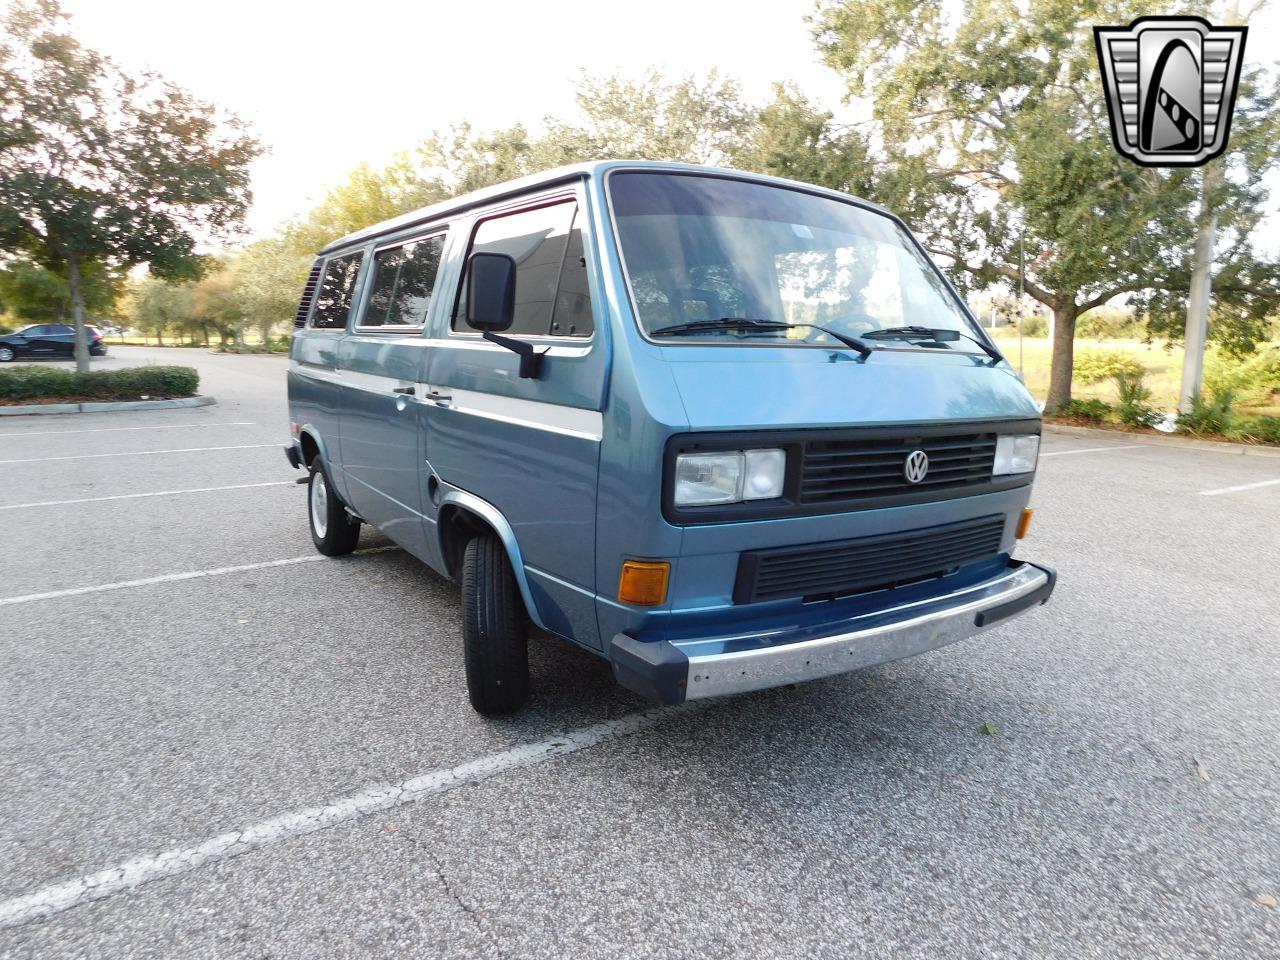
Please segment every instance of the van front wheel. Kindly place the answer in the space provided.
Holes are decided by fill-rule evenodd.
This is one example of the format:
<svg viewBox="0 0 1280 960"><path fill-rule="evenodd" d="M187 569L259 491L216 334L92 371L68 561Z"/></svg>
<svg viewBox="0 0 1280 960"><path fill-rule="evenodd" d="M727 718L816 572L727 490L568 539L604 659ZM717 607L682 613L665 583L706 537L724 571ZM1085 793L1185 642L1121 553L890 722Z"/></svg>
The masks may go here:
<svg viewBox="0 0 1280 960"><path fill-rule="evenodd" d="M466 678L470 703L481 714L509 713L519 709L527 703L529 686L526 613L512 567L504 547L495 535L483 534L471 540L465 550L462 571L463 634Z"/></svg>

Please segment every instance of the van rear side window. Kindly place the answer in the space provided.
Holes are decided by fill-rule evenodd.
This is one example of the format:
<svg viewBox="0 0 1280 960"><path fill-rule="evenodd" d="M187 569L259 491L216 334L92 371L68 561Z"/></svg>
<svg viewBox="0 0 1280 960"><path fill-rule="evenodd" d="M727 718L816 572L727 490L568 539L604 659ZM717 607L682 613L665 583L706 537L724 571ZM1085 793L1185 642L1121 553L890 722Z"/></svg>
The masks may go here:
<svg viewBox="0 0 1280 960"><path fill-rule="evenodd" d="M326 267L316 298L316 302L311 324L314 329L345 329L352 302L352 296L363 254L356 253L331 259Z"/></svg>
<svg viewBox="0 0 1280 960"><path fill-rule="evenodd" d="M444 245L444 234L412 240L397 247L376 251L374 258L372 288L366 307L358 325L363 328L390 327L422 328L425 324Z"/></svg>
<svg viewBox="0 0 1280 960"><path fill-rule="evenodd" d="M516 300L513 325L505 332L509 335L588 337L593 333L594 323L589 294L582 235L575 201L567 201L483 220L475 231L470 252L506 253L517 262ZM467 332L465 299L466 281L465 276L451 323L454 331Z"/></svg>

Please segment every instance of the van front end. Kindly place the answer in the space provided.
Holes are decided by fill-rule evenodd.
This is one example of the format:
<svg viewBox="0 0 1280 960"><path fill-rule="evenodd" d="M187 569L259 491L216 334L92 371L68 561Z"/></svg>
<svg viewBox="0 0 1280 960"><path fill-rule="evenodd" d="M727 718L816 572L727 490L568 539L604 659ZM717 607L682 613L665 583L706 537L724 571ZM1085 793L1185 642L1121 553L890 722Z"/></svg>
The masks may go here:
<svg viewBox="0 0 1280 960"><path fill-rule="evenodd" d="M1054 570L1013 557L1019 536L1025 533L1035 459L1015 461L1016 473L993 473L1010 469L1011 450L1038 447L1039 422L1030 418L920 425L681 433L666 442L662 526L679 529L679 553L670 558L669 586L661 606L645 609L617 601L607 606L614 629L607 649L618 681L638 693L668 703L747 691L829 676L933 650L984 631L1048 599L1056 583ZM682 508L675 505L682 466L685 474L739 458L745 467L759 451L783 451L782 495L772 500Z"/></svg>
<svg viewBox="0 0 1280 960"><path fill-rule="evenodd" d="M597 533L597 583L619 591L597 598L601 641L621 685L669 704L817 679L937 649L981 632L1048 600L1056 582L1054 570L1013 557L1027 524L1041 431L1040 410L1017 375L901 222L877 208L825 191L755 178L624 168L611 171L604 182L616 246L619 328L601 455Z"/></svg>

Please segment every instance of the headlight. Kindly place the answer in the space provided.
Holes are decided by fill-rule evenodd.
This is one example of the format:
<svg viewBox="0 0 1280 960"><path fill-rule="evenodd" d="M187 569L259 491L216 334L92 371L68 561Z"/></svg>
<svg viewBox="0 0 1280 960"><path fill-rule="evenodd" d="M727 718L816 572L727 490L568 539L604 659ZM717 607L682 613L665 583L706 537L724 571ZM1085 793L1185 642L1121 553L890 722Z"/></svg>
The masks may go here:
<svg viewBox="0 0 1280 960"><path fill-rule="evenodd" d="M993 468L993 475L1007 475L1033 472L1036 468L1040 439L1038 435L1009 435L998 435Z"/></svg>
<svg viewBox="0 0 1280 960"><path fill-rule="evenodd" d="M782 495L786 461L785 451L781 449L756 450L680 455L676 459L674 501L677 506L697 506L776 498Z"/></svg>

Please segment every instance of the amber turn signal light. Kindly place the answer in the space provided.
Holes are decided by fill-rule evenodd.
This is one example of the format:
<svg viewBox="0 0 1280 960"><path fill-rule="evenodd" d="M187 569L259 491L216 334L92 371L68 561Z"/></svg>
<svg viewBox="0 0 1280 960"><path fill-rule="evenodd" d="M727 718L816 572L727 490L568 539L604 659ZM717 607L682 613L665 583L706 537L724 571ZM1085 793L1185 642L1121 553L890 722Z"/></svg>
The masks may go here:
<svg viewBox="0 0 1280 960"><path fill-rule="evenodd" d="M620 601L636 605L647 606L659 605L665 602L670 573L670 565L666 562L626 560L622 566L618 595Z"/></svg>
<svg viewBox="0 0 1280 960"><path fill-rule="evenodd" d="M1016 531L1016 539L1023 539L1028 533L1034 514L1034 510L1030 508L1024 508L1018 523Z"/></svg>

